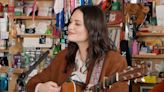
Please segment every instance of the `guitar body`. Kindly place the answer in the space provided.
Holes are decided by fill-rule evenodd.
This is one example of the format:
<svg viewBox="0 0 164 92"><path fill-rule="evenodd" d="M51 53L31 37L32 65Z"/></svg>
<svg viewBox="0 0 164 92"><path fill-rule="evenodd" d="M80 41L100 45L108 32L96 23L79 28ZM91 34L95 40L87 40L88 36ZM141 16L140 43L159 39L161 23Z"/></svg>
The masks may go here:
<svg viewBox="0 0 164 92"><path fill-rule="evenodd" d="M68 81L70 82L66 82L62 84L62 88L60 92L83 92L81 91L85 89L81 86L83 85L79 85L73 81Z"/></svg>

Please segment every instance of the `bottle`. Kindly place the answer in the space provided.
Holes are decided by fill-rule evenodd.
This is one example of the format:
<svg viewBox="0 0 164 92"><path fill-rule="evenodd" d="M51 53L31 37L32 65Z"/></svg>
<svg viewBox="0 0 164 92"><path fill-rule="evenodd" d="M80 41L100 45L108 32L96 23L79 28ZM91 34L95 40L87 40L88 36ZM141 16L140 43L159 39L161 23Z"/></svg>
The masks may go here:
<svg viewBox="0 0 164 92"><path fill-rule="evenodd" d="M59 53L61 49L60 40L61 39L57 39L55 43L55 45L53 49L53 55L55 55Z"/></svg>
<svg viewBox="0 0 164 92"><path fill-rule="evenodd" d="M25 32L25 25L26 24L22 23L20 29L22 34L26 33Z"/></svg>
<svg viewBox="0 0 164 92"><path fill-rule="evenodd" d="M55 45L53 49L53 55L55 55L59 53L60 51L60 45L59 44L55 44Z"/></svg>
<svg viewBox="0 0 164 92"><path fill-rule="evenodd" d="M0 1L0 18L4 17L3 16L3 5Z"/></svg>
<svg viewBox="0 0 164 92"><path fill-rule="evenodd" d="M8 12L10 13L14 13L14 0L8 0Z"/></svg>
<svg viewBox="0 0 164 92"><path fill-rule="evenodd" d="M62 50L64 50L66 46L66 39L64 37L65 33L64 35L64 31L62 31L62 35L60 39L61 49Z"/></svg>
<svg viewBox="0 0 164 92"><path fill-rule="evenodd" d="M17 64L17 68L21 68L21 61L22 60L18 59Z"/></svg>

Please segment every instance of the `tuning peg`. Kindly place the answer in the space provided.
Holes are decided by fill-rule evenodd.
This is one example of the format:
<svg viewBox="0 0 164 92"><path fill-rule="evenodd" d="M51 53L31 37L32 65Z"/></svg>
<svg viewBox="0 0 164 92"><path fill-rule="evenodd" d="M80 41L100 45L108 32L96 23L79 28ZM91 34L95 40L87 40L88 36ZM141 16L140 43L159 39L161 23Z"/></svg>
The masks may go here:
<svg viewBox="0 0 164 92"><path fill-rule="evenodd" d="M141 65L137 65L138 68L141 68Z"/></svg>
<svg viewBox="0 0 164 92"><path fill-rule="evenodd" d="M123 70L123 73L126 73L127 71L128 70Z"/></svg>
<svg viewBox="0 0 164 92"><path fill-rule="evenodd" d="M136 74L139 76L143 75L139 72Z"/></svg>
<svg viewBox="0 0 164 92"><path fill-rule="evenodd" d="M139 81L136 79L134 79L134 83L137 83Z"/></svg>
<svg viewBox="0 0 164 92"><path fill-rule="evenodd" d="M141 82L145 82L145 80L142 76L141 78L136 78L134 79L134 83Z"/></svg>
<svg viewBox="0 0 164 92"><path fill-rule="evenodd" d="M131 68L131 66L128 66L127 69Z"/></svg>
<svg viewBox="0 0 164 92"><path fill-rule="evenodd" d="M127 80L127 76L126 78L124 75L123 80Z"/></svg>
<svg viewBox="0 0 164 92"><path fill-rule="evenodd" d="M131 67L130 70L133 71L135 69Z"/></svg>
<svg viewBox="0 0 164 92"><path fill-rule="evenodd" d="M145 82L145 80L143 76L141 79L141 82Z"/></svg>
<svg viewBox="0 0 164 92"><path fill-rule="evenodd" d="M129 77L134 78L134 75L132 74L129 75L131 76Z"/></svg>

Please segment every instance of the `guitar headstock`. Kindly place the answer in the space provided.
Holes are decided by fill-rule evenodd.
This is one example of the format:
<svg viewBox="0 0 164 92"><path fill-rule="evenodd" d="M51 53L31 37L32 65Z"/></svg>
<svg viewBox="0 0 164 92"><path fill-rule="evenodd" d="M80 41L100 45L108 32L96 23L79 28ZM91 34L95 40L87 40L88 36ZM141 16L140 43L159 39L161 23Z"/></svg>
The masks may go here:
<svg viewBox="0 0 164 92"><path fill-rule="evenodd" d="M130 67L130 66L126 69L121 72L118 73L118 81L130 80L133 79L144 76L146 75L148 70L147 71L147 66L144 64L140 64L142 65L138 65Z"/></svg>

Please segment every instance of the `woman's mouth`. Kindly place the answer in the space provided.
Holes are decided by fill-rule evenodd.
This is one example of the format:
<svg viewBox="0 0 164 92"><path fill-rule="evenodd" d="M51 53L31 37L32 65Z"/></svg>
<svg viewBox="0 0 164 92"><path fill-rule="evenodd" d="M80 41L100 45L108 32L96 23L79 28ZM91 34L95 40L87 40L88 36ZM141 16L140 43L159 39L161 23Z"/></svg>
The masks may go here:
<svg viewBox="0 0 164 92"><path fill-rule="evenodd" d="M68 32L68 35L75 34L72 32Z"/></svg>

